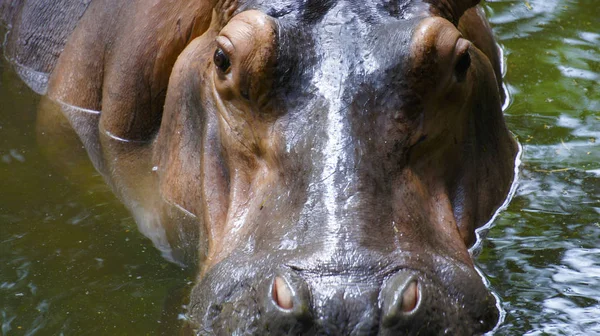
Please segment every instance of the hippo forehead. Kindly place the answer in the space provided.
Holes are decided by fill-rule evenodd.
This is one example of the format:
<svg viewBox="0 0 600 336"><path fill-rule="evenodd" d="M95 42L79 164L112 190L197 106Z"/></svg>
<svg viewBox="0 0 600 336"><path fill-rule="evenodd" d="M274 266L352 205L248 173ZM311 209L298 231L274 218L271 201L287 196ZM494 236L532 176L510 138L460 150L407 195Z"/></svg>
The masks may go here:
<svg viewBox="0 0 600 336"><path fill-rule="evenodd" d="M288 0L280 1L258 0L252 0L244 3L238 10L241 11L249 9L258 9L273 17L277 18L290 17L297 21L308 23L312 23L320 21L331 12L335 11L339 12L341 8L355 14L371 24L378 23L386 20L395 19L406 19L412 17L415 13L423 10L425 6L421 0L367 0L363 1L349 0L310 0L300 1Z"/></svg>
<svg viewBox="0 0 600 336"><path fill-rule="evenodd" d="M420 1L407 0L393 1L357 1L353 0L301 1L290 1L276 2L256 0L239 7L238 12L253 9L257 9L277 19L279 31L279 73L289 73L291 66L302 66L302 75L311 74L315 77L313 82L324 82L336 84L352 79L348 75L360 76L363 82L365 76L378 71L398 70L398 66L407 58L409 51L409 42L417 22L416 18L421 18L426 15L428 5ZM318 67L312 71L305 70L313 67Z"/></svg>
<svg viewBox="0 0 600 336"><path fill-rule="evenodd" d="M416 110L414 101L415 91L406 75L410 67L411 40L415 29L422 18L429 15L429 4L419 0L379 1L375 0L361 1L350 0L302 1L275 1L256 0L243 3L237 8L236 14L251 10L258 10L274 18L277 31L276 68L272 77L274 90L272 91L273 101L279 103L279 109L293 119L297 110L299 122L308 121L307 110L312 110L315 114L319 110L339 111L354 104L364 105L375 100L387 106L381 106L387 111ZM305 134L314 134L313 128L290 123L291 128L288 140L293 139L299 129L303 129ZM362 114L349 115L348 111L342 111L344 117L365 118ZM402 107L409 105L408 109Z"/></svg>
<svg viewBox="0 0 600 336"><path fill-rule="evenodd" d="M330 110L342 110L352 105L365 105L377 99L378 110L414 112L418 110L414 80L409 75L411 68L411 43L415 29L424 17L430 16L429 4L419 0L389 1L374 0L360 1L350 0L306 1L271 1L258 0L245 3L238 8L237 13L254 9L264 12L275 19L278 32L276 70L273 77L273 94L282 98L273 100L281 102L288 114L293 115L296 109L306 117L306 106L315 105ZM343 115L353 118L365 118L362 113L351 115L344 110ZM294 125L292 132L296 132L299 125Z"/></svg>

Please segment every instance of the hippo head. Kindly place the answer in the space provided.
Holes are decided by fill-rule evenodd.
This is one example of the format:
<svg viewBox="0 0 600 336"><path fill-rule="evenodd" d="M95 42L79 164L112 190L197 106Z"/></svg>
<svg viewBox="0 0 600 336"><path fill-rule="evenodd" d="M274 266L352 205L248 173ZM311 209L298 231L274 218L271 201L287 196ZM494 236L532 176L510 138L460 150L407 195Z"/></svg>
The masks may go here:
<svg viewBox="0 0 600 336"><path fill-rule="evenodd" d="M493 329L499 318L496 302L473 265L469 250L476 240L475 229L485 223L505 198L512 180L516 146L503 121L496 48L475 1L447 1L256 0L252 1L223 1L213 12L209 30L188 45L178 59L171 75L162 122L154 150L163 197L197 215L202 225L204 262L190 298L189 315L199 334L235 335L326 334L330 335L477 334Z"/></svg>

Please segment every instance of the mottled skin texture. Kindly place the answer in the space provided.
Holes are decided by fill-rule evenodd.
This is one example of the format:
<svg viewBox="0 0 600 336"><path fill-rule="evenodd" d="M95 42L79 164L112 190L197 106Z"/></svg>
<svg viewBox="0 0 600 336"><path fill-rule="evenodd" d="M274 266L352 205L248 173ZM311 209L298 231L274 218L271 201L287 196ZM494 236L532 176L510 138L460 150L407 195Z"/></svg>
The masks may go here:
<svg viewBox="0 0 600 336"><path fill-rule="evenodd" d="M50 2L41 0L31 1L20 0L16 1L2 0L0 4L0 20L12 24L11 33L6 40L5 56L13 62L18 73L33 90L41 94L45 93L47 82L47 74L51 72L64 47L66 41L89 4L89 0L54 0Z"/></svg>
<svg viewBox="0 0 600 336"><path fill-rule="evenodd" d="M460 335L480 334L493 328L498 318L496 303L475 270L468 249L476 240L475 229L487 222L506 196L512 181L516 146L502 119L499 56L491 32L476 1L462 0L307 0L141 1L93 0L70 33L61 55L42 62L51 70L46 99L40 109L39 128L54 157L72 158L77 137L81 140L94 165L133 213L140 227L170 259L199 266L199 277L189 299L190 329L200 334L409 335L443 334ZM36 18L6 13L17 23Z"/></svg>

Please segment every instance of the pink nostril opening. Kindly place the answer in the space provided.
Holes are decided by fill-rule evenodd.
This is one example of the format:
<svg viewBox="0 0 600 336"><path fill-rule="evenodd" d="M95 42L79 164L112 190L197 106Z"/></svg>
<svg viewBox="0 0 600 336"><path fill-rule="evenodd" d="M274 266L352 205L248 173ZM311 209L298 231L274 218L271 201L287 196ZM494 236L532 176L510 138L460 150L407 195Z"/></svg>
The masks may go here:
<svg viewBox="0 0 600 336"><path fill-rule="evenodd" d="M272 297L274 301L280 308L288 310L293 308L292 292L287 284L283 279L279 277L275 277L272 288Z"/></svg>
<svg viewBox="0 0 600 336"><path fill-rule="evenodd" d="M407 313L412 311L416 308L419 298L419 292L418 285L416 281L412 281L406 288L402 294L402 301L401 306L402 312Z"/></svg>

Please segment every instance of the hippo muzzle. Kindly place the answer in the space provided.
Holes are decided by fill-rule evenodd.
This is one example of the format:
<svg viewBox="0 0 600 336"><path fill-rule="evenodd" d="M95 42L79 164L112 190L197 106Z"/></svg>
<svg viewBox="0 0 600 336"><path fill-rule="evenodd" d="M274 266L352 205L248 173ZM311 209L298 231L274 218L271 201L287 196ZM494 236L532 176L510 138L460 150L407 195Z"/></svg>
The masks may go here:
<svg viewBox="0 0 600 336"><path fill-rule="evenodd" d="M468 265L461 265L441 257L423 256L400 252L384 257L366 253L355 253L357 260L350 265L332 264L319 260L321 254L317 253L312 257L303 257L298 263L283 260L267 255L234 255L218 264L205 276L192 293L193 301L189 317L200 324L199 335L428 335L432 334L465 335L480 334L493 328L498 319L496 300L483 284L479 275ZM312 264L314 268L307 269L308 264ZM426 265L437 265L428 269Z"/></svg>

